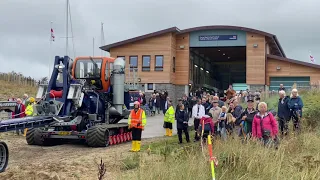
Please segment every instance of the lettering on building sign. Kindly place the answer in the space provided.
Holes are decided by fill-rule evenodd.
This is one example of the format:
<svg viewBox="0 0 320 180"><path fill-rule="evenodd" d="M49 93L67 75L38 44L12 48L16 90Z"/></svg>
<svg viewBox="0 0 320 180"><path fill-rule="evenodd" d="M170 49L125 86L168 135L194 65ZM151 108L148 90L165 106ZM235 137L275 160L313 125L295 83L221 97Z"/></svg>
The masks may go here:
<svg viewBox="0 0 320 180"><path fill-rule="evenodd" d="M200 36L199 37L199 41L213 41L228 40L237 40L237 35L202 35Z"/></svg>

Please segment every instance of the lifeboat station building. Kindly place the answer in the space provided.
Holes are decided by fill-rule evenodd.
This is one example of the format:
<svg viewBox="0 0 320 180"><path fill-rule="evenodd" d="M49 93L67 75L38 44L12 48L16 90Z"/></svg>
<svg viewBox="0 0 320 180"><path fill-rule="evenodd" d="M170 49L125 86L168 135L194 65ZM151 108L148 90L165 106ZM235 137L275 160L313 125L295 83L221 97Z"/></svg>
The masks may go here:
<svg viewBox="0 0 320 180"><path fill-rule="evenodd" d="M276 36L269 33L249 28L233 26L204 26L181 30L176 27L169 28L100 47L101 49L109 52L111 57L120 57L124 59L127 67L131 67L131 72L136 70L139 81L140 89L147 93L156 90L167 90L170 97L175 99L189 93L190 89L196 89L200 87L217 91L226 90L231 83L235 90L243 90L247 89L254 90L259 89L266 90L277 90L282 83L288 90L295 83L301 88L308 88L314 83L319 83L320 77L320 65L300 61L287 58ZM130 72L126 72L126 80L129 81Z"/></svg>

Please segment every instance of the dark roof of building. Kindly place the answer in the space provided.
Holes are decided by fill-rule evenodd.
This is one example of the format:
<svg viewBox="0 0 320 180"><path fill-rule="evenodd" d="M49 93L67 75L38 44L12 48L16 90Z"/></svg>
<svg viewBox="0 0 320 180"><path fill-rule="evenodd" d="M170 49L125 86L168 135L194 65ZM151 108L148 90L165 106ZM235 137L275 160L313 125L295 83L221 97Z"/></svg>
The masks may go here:
<svg viewBox="0 0 320 180"><path fill-rule="evenodd" d="M140 36L129 39L122 41L110 44L101 47L99 48L106 51L110 51L110 49L116 47L141 40L157 36L168 33L172 33L173 32L178 34L187 33L195 31L206 30L224 29L231 30L239 30L259 34L267 37L267 39L266 39L269 44L270 49L275 52L275 54L282 57L286 57L286 56L276 36L272 34L262 31L254 29L236 26L216 25L214 26L204 26L191 28L183 30L178 29L177 27L173 27L158 31Z"/></svg>
<svg viewBox="0 0 320 180"><path fill-rule="evenodd" d="M278 56L269 54L268 53L267 58L270 58L278 60L287 62L292 63L299 64L305 66L311 67L314 68L319 68L320 70L320 65L316 64L314 64L302 61L291 59Z"/></svg>

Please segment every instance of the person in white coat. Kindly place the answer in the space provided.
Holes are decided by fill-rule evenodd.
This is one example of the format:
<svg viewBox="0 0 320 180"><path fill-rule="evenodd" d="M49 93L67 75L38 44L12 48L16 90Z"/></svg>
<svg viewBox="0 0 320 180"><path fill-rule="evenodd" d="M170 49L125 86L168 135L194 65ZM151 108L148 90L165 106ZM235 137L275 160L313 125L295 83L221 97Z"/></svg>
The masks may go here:
<svg viewBox="0 0 320 180"><path fill-rule="evenodd" d="M200 138L200 137L197 132L198 128L199 128L200 120L205 114L205 109L203 105L201 103L201 99L198 99L197 102L198 103L194 105L192 109L192 116L194 119L194 124L195 136L194 141L198 141Z"/></svg>

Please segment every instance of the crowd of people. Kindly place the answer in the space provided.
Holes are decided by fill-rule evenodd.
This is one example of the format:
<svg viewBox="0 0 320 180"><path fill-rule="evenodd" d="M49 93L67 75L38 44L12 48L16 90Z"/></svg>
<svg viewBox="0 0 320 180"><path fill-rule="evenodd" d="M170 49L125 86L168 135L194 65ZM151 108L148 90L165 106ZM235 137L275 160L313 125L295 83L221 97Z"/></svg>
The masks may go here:
<svg viewBox="0 0 320 180"><path fill-rule="evenodd" d="M206 92L201 92L201 88L189 96L185 96L178 100L178 104L175 109L172 106L172 102L169 97L168 104L169 110L165 111L164 124L166 131L166 136L172 136L172 124L176 119L179 143L183 143L182 136L183 132L186 137L186 141L190 142L188 127L189 119L193 117L194 130L195 132L194 141L199 141L202 136L204 140L209 135L226 140L234 137L234 135L238 136L245 140L254 139L261 140L264 144L268 144L272 143L277 144L279 140L279 134L284 135L288 135L288 123L292 118L294 131L300 130L300 121L302 114L303 102L298 93L298 89L293 89L288 97L282 83L278 91L279 95L279 99L277 112L274 110L268 110L268 105L264 102L260 102L260 98L262 91L251 92L248 90L237 93L233 90L231 85L224 93L224 96L212 95ZM240 104L246 103L244 107Z"/></svg>
<svg viewBox="0 0 320 180"><path fill-rule="evenodd" d="M35 103L35 98L31 97L28 96L28 94L24 94L22 98L17 98L17 99L14 97L9 98L8 101L16 101L17 105L15 108L14 112L12 112L12 118L22 118L28 116L32 116L34 115L33 106Z"/></svg>

